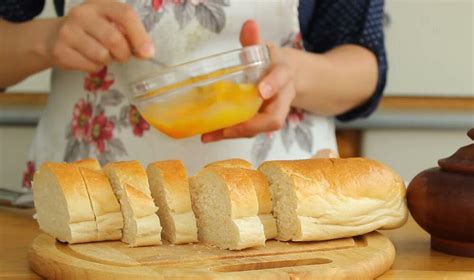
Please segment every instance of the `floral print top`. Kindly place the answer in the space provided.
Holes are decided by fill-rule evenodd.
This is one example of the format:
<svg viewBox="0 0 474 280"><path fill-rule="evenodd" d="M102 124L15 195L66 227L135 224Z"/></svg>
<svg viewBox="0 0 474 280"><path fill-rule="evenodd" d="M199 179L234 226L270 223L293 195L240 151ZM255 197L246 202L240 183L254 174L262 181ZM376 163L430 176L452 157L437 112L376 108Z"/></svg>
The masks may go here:
<svg viewBox="0 0 474 280"><path fill-rule="evenodd" d="M308 158L320 149L336 149L333 119L309 114L296 108L292 109L282 130L274 133L264 133L250 139L237 139L208 144L201 143L199 136L178 140L169 138L150 126L129 101L130 83L157 70L157 66L145 61L134 60L123 65L113 64L95 73L87 74L68 71L53 71L51 95L46 109L39 123L24 177L24 186L29 187L29 180L37 165L44 161L73 161L87 157L95 157L103 164L112 161L138 159L145 165L155 160L179 159L184 162L191 176L208 162L230 158L244 158L257 165L266 160ZM171 65L240 47L238 40L241 24L251 17L258 22L265 39L279 45L303 49L303 43L299 29L297 0L275 0L263 1L241 0L125 0L137 10L155 42L157 58ZM72 7L73 2L66 1L66 8Z"/></svg>

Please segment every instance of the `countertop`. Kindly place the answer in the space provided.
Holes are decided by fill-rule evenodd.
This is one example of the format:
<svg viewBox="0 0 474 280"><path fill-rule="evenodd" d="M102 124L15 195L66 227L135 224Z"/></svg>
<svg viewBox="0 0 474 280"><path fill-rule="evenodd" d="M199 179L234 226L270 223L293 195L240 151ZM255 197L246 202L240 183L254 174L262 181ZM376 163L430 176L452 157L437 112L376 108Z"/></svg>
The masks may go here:
<svg viewBox="0 0 474 280"><path fill-rule="evenodd" d="M420 228L410 216L409 221L401 228L394 230L381 232L391 239L396 248L396 259L391 269L378 279L474 279L474 258L457 257L431 250L429 244L429 235ZM39 232L38 226L32 217L33 211L29 210L4 207L0 207L0 279L41 279L29 268L26 257L29 244Z"/></svg>

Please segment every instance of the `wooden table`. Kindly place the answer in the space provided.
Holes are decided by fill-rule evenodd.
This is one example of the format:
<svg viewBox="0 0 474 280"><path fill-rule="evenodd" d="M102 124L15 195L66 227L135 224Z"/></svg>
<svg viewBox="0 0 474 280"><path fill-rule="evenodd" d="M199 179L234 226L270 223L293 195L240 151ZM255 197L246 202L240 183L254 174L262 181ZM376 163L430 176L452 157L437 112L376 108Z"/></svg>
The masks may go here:
<svg viewBox="0 0 474 280"><path fill-rule="evenodd" d="M385 235L389 237L395 245L397 252L396 260L391 269L378 279L474 279L474 258L468 258L452 256L431 250L429 246L429 236L410 218L407 224L400 229L389 231L382 231ZM0 279L41 279L29 268L26 257L29 244L39 232L38 226L32 218L33 210L28 210L0 207Z"/></svg>

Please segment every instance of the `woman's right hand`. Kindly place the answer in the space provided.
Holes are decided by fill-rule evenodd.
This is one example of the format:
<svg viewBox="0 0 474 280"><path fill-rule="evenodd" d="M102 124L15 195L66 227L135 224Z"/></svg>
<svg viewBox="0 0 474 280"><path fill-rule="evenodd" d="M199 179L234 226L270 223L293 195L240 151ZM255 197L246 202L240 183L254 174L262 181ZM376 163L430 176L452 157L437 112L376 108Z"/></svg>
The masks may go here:
<svg viewBox="0 0 474 280"><path fill-rule="evenodd" d="M51 34L46 47L46 55L52 66L67 70L77 70L89 72L97 71L114 60L121 62L125 62L133 55L140 58L154 57L154 50L153 43L146 31L137 13L129 5L108 0L95 0L86 2L70 10L68 14L57 21L56 27Z"/></svg>

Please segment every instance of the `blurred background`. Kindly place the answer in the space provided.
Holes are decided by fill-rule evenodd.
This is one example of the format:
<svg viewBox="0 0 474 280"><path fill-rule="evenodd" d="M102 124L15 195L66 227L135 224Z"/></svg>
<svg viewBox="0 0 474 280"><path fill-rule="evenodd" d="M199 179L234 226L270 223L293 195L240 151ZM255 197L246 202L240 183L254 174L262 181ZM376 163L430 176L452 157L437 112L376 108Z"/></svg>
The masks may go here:
<svg viewBox="0 0 474 280"><path fill-rule="evenodd" d="M436 165L437 159L449 156L458 148L471 142L466 135L468 129L474 126L474 55L474 29L473 25L474 0L386 0L385 13L385 26L386 46L389 59L389 76L384 98L377 112L367 119L338 124L338 142L341 156L363 156L379 160L389 165L402 175L405 181L409 181L422 170ZM0 188L16 188L21 183L30 144L34 135L36 123L46 102L49 89L49 71L44 71L7 90L7 94L0 94ZM47 1L47 6L41 17L55 16L52 1Z"/></svg>

